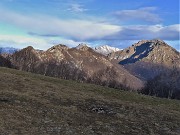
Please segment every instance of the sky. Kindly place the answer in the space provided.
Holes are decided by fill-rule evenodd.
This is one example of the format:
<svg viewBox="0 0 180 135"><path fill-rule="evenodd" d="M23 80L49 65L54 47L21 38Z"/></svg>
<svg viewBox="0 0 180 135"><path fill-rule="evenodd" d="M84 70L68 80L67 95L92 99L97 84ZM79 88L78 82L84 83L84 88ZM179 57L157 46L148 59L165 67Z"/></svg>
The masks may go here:
<svg viewBox="0 0 180 135"><path fill-rule="evenodd" d="M81 43L85 43L93 47L103 45L109 45L123 49L141 40L162 39L170 45L180 51L179 36L180 31L179 16L179 0L0 0L0 47L6 47L23 48L28 46L32 46L37 49L45 50L56 44L64 44L73 47Z"/></svg>

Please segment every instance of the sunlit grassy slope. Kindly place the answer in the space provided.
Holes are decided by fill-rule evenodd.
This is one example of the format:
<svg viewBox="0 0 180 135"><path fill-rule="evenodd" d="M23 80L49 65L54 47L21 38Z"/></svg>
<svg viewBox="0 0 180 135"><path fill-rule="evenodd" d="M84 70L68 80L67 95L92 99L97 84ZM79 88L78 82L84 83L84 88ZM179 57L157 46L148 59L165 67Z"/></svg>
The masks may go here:
<svg viewBox="0 0 180 135"><path fill-rule="evenodd" d="M156 98L123 91L99 86L90 84L76 83L78 82L64 80L33 74L5 68L0 68L0 135L49 135L105 135L122 135L120 134L135 135L157 134L164 135L180 135L180 101Z"/></svg>

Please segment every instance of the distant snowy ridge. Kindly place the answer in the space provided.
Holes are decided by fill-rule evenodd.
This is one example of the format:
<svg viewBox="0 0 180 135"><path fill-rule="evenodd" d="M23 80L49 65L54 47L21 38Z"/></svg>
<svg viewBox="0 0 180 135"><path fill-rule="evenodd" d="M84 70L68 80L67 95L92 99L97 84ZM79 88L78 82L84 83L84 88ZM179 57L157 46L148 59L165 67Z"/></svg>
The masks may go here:
<svg viewBox="0 0 180 135"><path fill-rule="evenodd" d="M113 52L116 52L121 50L121 49L113 47L106 45L102 45L104 46L95 47L94 49L95 51L104 55L107 55Z"/></svg>
<svg viewBox="0 0 180 135"><path fill-rule="evenodd" d="M17 51L19 50L19 49L11 47L0 47L0 54L5 53L12 54Z"/></svg>

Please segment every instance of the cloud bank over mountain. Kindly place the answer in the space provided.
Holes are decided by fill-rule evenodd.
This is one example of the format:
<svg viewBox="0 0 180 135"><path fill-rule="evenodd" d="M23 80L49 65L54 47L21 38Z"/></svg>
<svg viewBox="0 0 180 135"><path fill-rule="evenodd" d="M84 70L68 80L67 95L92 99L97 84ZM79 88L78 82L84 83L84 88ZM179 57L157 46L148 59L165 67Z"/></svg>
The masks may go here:
<svg viewBox="0 0 180 135"><path fill-rule="evenodd" d="M53 44L58 43L64 43L70 46L74 46L79 43L84 42L90 44L108 44L116 46L121 44L126 43L127 40L131 41L145 39L152 39L159 38L163 40L170 41L175 41L177 45L179 41L180 24L176 21L172 21L171 23L168 23L163 16L160 5L148 6L144 6L140 5L136 7L129 7L124 9L120 5L119 9L116 6L105 9L107 5L111 6L111 2L104 3L103 7L95 6L95 4L103 4L100 2L90 0L86 2L80 0L75 2L66 1L53 1L49 2L44 0L43 3L33 1L37 4L35 7L32 2L26 1L7 1L3 0L0 4L0 27L6 30L7 28L7 33L0 32L0 45L3 46L10 45L22 47L28 44L33 44L39 48L47 48ZM8 30L8 26L4 26L2 25L7 24L15 28L20 31L23 31L23 34L19 34L9 29ZM8 5L13 4L17 5L17 8L14 7ZM24 10L23 6L28 7ZM119 6L122 2L118 2ZM37 5L39 5L39 9L37 9ZM27 13L22 11L27 10ZM56 8L58 4L60 7ZM49 6L54 6L54 10L53 8ZM175 5L169 5L173 7ZM124 45L125 47L129 45ZM120 46L119 48L124 48Z"/></svg>

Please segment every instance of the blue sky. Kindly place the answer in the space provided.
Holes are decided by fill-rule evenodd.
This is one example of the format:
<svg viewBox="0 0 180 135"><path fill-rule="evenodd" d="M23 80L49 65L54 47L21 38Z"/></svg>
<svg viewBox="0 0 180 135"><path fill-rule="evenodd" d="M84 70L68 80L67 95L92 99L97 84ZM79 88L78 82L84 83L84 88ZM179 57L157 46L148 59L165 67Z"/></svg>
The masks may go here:
<svg viewBox="0 0 180 135"><path fill-rule="evenodd" d="M56 44L65 44L71 47L76 46L80 43L86 43L91 46L97 46L107 44L115 47L124 48L131 45L131 44L143 39L150 39L159 38L166 41L169 44L178 50L180 50L179 37L180 28L179 19L179 0L113 0L109 1L101 0L0 0L0 46L9 46L19 48L23 48L30 45L38 49L46 49Z"/></svg>

